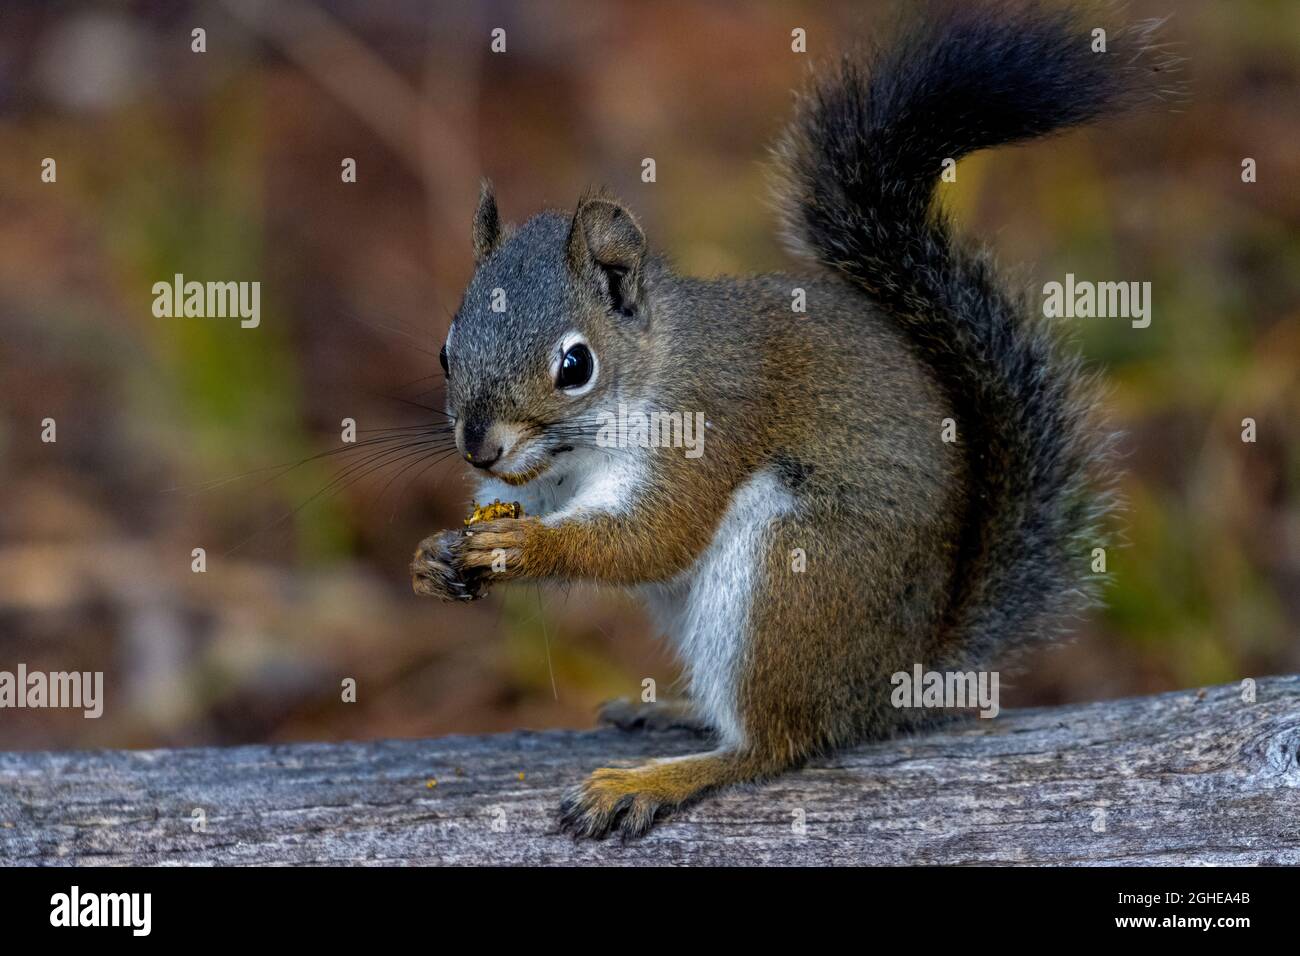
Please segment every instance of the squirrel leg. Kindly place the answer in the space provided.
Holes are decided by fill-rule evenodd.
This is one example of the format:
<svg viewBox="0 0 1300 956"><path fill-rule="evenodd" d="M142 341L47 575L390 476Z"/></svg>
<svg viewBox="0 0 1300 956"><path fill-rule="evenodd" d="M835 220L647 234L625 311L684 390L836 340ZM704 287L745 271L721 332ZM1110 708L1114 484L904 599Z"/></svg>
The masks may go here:
<svg viewBox="0 0 1300 956"><path fill-rule="evenodd" d="M713 729L710 724L698 711L692 702L683 698L666 699L654 702L633 701L627 698L619 698L602 704L598 712L597 719L599 723L612 725L624 730L653 730L686 729L699 733L705 733Z"/></svg>
<svg viewBox="0 0 1300 956"><path fill-rule="evenodd" d="M574 836L600 839L616 831L626 840L644 835L658 818L708 793L728 785L756 778L764 773L764 765L746 753L720 749L712 752L659 760L634 768L602 768L593 772L585 782L566 793L560 804L560 828Z"/></svg>
<svg viewBox="0 0 1300 956"><path fill-rule="evenodd" d="M684 515L670 503L693 498L676 490L667 479L615 515L594 509L561 519L530 517L480 522L458 537L451 554L453 566L466 573L481 575L484 581L525 579L592 580L618 584L636 584L665 580L690 567L712 539L717 523L717 512L726 504L725 491L717 487L723 480L713 475L704 489L696 488L694 494L721 501L719 507L701 506Z"/></svg>
<svg viewBox="0 0 1300 956"><path fill-rule="evenodd" d="M805 502L800 514L778 519L765 527L765 546L757 558L756 579L747 593L745 652L733 679L710 672L717 655L707 652L691 665L695 684L730 686L725 698L733 703L736 734L722 750L652 763L629 769L600 769L563 798L560 826L576 835L599 838L617 830L625 839L645 834L656 820L695 799L730 785L768 778L800 764L808 756L849 741L887 733L908 717L890 705L890 674L927 657L924 636L934 632L945 576L919 577L911 571L925 556L920 543L911 551L875 516L844 522L842 515L822 513L816 502ZM911 584L925 611L897 600ZM789 556L795 547L806 550L808 566L792 567ZM716 593L712 577L697 582L695 593Z"/></svg>

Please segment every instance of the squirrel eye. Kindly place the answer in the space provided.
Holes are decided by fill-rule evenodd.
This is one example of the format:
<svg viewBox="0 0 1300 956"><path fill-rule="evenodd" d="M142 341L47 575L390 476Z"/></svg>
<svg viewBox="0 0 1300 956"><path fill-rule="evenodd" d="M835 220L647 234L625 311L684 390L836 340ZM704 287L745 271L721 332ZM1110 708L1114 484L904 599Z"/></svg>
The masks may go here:
<svg viewBox="0 0 1300 956"><path fill-rule="evenodd" d="M591 378L594 367L594 361L591 351L585 344L577 343L568 349L562 357L556 377L556 387L562 389L574 389L585 385Z"/></svg>
<svg viewBox="0 0 1300 956"><path fill-rule="evenodd" d="M445 375L449 376L449 367L446 344L444 344L440 350L439 357L440 363Z"/></svg>

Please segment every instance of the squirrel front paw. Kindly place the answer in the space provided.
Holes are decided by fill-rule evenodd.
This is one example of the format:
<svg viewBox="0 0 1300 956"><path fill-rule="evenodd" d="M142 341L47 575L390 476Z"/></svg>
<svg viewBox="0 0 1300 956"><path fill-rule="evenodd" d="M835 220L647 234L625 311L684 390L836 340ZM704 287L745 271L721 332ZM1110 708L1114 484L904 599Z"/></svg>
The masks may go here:
<svg viewBox="0 0 1300 956"><path fill-rule="evenodd" d="M419 544L411 564L412 586L417 594L438 598L445 601L471 601L482 597L484 592L482 577L478 572L465 567L460 550L463 532L448 530L428 537Z"/></svg>
<svg viewBox="0 0 1300 956"><path fill-rule="evenodd" d="M540 526L536 519L521 518L479 522L465 530L447 530L431 536L420 543L411 565L413 587L416 593L451 601L467 601L482 598L490 581L526 576L525 547L528 533Z"/></svg>
<svg viewBox="0 0 1300 956"><path fill-rule="evenodd" d="M530 571L527 560L529 536L542 527L536 518L506 518L477 523L467 528L454 548L460 566L468 574L477 573L488 579L501 580L529 576Z"/></svg>

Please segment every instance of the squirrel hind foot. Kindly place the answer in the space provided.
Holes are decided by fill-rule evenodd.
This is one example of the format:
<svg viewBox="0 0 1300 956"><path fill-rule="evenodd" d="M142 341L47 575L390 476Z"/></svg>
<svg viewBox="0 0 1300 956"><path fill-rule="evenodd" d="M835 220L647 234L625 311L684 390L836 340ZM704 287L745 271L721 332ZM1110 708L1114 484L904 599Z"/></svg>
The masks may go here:
<svg viewBox="0 0 1300 956"><path fill-rule="evenodd" d="M699 735L713 734L714 729L689 701L677 699L648 702L633 701L628 698L616 698L601 705L597 713L597 724L612 726L624 731L661 731L684 729Z"/></svg>
<svg viewBox="0 0 1300 956"><path fill-rule="evenodd" d="M616 832L625 843L645 835L655 823L687 804L726 785L752 779L756 774L750 764L733 752L717 751L655 761L639 767L597 769L580 785L569 790L562 799L559 810L559 828L577 839L602 839Z"/></svg>

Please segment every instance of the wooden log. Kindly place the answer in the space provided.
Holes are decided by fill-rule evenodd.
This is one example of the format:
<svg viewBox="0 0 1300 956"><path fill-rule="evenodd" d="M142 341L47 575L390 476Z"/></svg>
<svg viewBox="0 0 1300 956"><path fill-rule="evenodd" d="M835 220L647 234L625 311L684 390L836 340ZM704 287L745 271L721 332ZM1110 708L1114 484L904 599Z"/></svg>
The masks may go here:
<svg viewBox="0 0 1300 956"><path fill-rule="evenodd" d="M596 767L701 750L708 744L686 732L561 731L418 740L139 751L0 753L0 861L8 863L147 864L550 864L1299 864L1300 850L1300 675L1260 679L1252 702L1238 685L1049 709L1007 711L993 720L963 719L933 733L858 747L768 782L726 792L685 809L638 842L578 842L558 833L554 816L561 792Z"/></svg>

